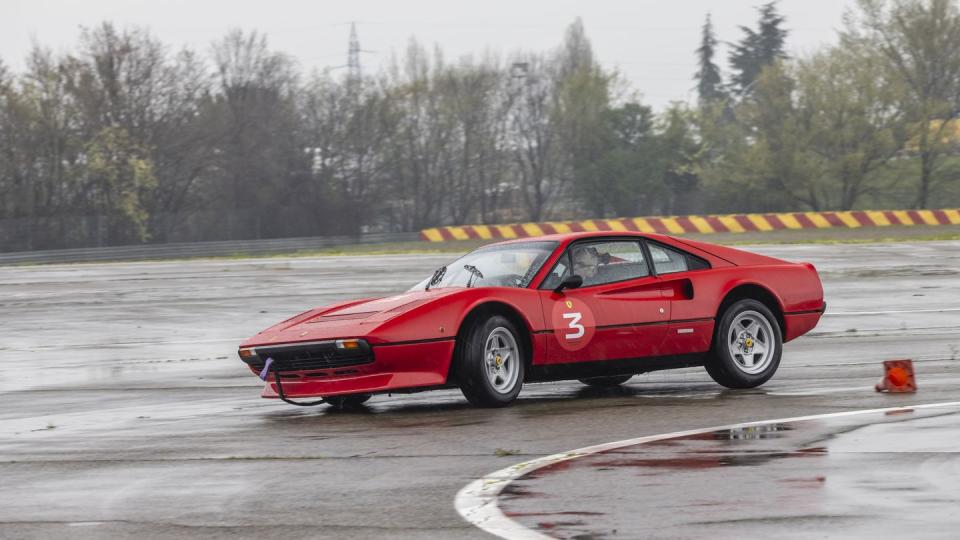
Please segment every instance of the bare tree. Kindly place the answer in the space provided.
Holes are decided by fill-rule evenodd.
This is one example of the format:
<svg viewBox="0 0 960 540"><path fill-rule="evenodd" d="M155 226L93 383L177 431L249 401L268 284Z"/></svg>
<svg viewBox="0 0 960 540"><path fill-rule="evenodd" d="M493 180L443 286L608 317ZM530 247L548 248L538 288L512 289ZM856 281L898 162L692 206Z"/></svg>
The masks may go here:
<svg viewBox="0 0 960 540"><path fill-rule="evenodd" d="M312 185L311 192L317 207L326 209L322 216L317 215L321 226L343 233L356 233L376 220L384 206L383 190L388 189L389 162L385 151L395 132L397 119L388 96L374 80L339 82L327 75L316 75L305 89L301 107L306 134L307 150L312 156Z"/></svg>
<svg viewBox="0 0 960 540"><path fill-rule="evenodd" d="M486 217L496 204L497 185L505 175L502 156L504 129L503 116L498 115L502 108L503 73L491 58L479 64L465 57L458 65L447 68L440 78L439 90L448 104L445 108L453 118L454 132L449 143L451 147L446 165L449 182L449 198L447 209L453 223L463 224L476 213Z"/></svg>
<svg viewBox="0 0 960 540"><path fill-rule="evenodd" d="M852 42L863 41L883 54L887 61L888 75L897 84L904 84L908 90L903 108L916 124L915 145L920 164L919 186L913 205L920 208L928 207L932 193L940 180L937 173L950 142L946 134L952 120L960 114L960 10L953 0L859 0L860 12L850 17L844 38Z"/></svg>
<svg viewBox="0 0 960 540"><path fill-rule="evenodd" d="M528 55L517 58L514 62L511 117L510 145L519 178L519 187L529 220L539 221L546 217L556 196L562 192L569 180L569 159L563 152L558 116L559 98L555 66L543 56Z"/></svg>
<svg viewBox="0 0 960 540"><path fill-rule="evenodd" d="M216 168L222 188L218 193L224 196L231 212L227 227L229 235L236 237L266 237L286 234L313 220L297 213L284 211L286 206L297 204L296 188L308 180L310 157L305 153L296 108L297 75L292 61L287 56L270 50L265 37L254 32L235 30L213 45L217 90L213 95L209 113L219 124L220 141L216 146L218 158Z"/></svg>
<svg viewBox="0 0 960 540"><path fill-rule="evenodd" d="M411 40L401 67L395 64L391 71L391 97L397 105L400 118L397 134L391 145L392 175L394 182L394 192L399 199L401 216L405 228L415 230L439 222L449 187L446 166L449 160L449 142L454 135L455 125L437 86L439 76L444 70L444 60L437 50L432 57L417 41Z"/></svg>
<svg viewBox="0 0 960 540"><path fill-rule="evenodd" d="M78 179L81 166L83 141L78 124L78 108L69 91L79 77L77 64L68 58L57 58L50 51L35 45L28 56L27 69L18 86L16 94L12 93L9 87L5 101L7 113L9 147L5 148L9 165L8 190L9 196L3 198L12 202L8 209L8 216L24 218L29 224L25 247L69 245L79 232L73 227L67 227L64 216L77 210L83 202L83 194Z"/></svg>
<svg viewBox="0 0 960 540"><path fill-rule="evenodd" d="M116 29L112 24L106 23L81 33L81 58L83 74L73 91L84 112L84 128L88 138L95 138L105 129L122 128L147 154L156 182L155 188L142 200L149 217L150 236L163 241L184 223L183 214L198 195L195 188L201 175L212 166L211 151L213 135L205 122L200 122L200 102L210 90L209 78L202 60L189 49L171 56L165 46L141 28Z"/></svg>
<svg viewBox="0 0 960 540"><path fill-rule="evenodd" d="M881 58L867 50L857 50L850 45L829 50L798 62L794 69L797 81L798 109L809 110L808 121L797 127L809 133L806 150L814 160L820 163L814 183L827 207L851 210L863 196L878 189L875 173L887 165L898 153L904 144L906 126L903 112L896 104L902 97L902 84L876 85L875 78Z"/></svg>

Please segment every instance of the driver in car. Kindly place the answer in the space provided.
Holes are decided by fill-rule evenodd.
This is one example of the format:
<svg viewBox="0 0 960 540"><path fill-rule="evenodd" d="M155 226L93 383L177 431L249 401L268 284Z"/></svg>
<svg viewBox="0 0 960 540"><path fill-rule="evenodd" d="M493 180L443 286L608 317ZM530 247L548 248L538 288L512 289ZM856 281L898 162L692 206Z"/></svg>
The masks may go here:
<svg viewBox="0 0 960 540"><path fill-rule="evenodd" d="M573 254L573 274L581 276L585 283L589 283L598 273L600 258L595 248L588 246L581 246L574 249Z"/></svg>

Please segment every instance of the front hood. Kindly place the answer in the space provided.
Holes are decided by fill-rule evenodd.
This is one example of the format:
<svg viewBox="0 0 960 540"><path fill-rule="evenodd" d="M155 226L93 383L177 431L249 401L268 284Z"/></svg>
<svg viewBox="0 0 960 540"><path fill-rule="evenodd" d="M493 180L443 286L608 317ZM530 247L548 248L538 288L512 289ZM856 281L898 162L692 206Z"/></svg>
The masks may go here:
<svg viewBox="0 0 960 540"><path fill-rule="evenodd" d="M416 307L454 293L459 289L435 289L428 291L410 291L394 296L357 300L314 309L272 327L247 340L242 346L255 346L276 343L289 343L353 337L364 337L383 323Z"/></svg>

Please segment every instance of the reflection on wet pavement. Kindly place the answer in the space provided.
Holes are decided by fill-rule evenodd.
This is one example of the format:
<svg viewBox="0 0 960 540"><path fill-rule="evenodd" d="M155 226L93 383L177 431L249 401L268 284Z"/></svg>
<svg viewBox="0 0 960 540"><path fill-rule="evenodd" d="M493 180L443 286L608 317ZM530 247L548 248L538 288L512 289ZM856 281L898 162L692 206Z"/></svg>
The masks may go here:
<svg viewBox="0 0 960 540"><path fill-rule="evenodd" d="M586 456L541 468L509 485L499 498L503 514L527 527L558 538L742 537L746 536L875 538L900 535L906 538L955 537L960 520L960 406L941 409L912 410L734 428L668 439Z"/></svg>

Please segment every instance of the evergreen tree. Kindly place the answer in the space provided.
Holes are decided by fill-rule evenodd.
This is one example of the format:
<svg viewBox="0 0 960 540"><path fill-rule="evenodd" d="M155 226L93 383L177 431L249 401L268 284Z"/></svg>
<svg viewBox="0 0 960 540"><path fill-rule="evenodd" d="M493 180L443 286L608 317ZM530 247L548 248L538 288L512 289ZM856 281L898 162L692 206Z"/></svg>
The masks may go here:
<svg viewBox="0 0 960 540"><path fill-rule="evenodd" d="M776 1L772 1L757 8L759 15L758 26L756 30L743 26L739 27L745 35L738 43L734 44L730 57L730 62L733 73L731 78L732 86L736 92L742 95L749 93L751 86L757 79L763 68L777 60L786 58L784 44L788 31L782 27L786 19L777 10Z"/></svg>
<svg viewBox="0 0 960 540"><path fill-rule="evenodd" d="M771 2L762 6L758 10L760 14L757 37L759 45L758 58L764 66L776 60L788 57L784 46L788 31L782 27L786 19L777 11L776 2Z"/></svg>
<svg viewBox="0 0 960 540"><path fill-rule="evenodd" d="M716 51L717 40L715 36L710 14L708 13L702 29L702 38L700 47L696 51L698 59L699 69L694 77L697 82L697 89L700 102L704 103L713 101L723 96L721 74L719 68L713 61Z"/></svg>

